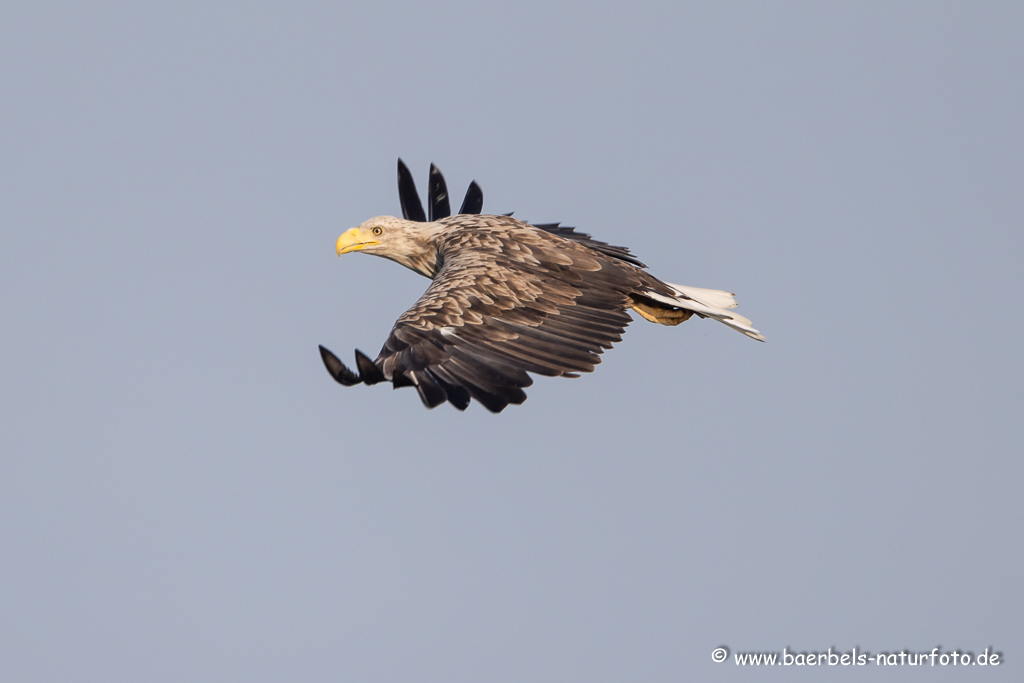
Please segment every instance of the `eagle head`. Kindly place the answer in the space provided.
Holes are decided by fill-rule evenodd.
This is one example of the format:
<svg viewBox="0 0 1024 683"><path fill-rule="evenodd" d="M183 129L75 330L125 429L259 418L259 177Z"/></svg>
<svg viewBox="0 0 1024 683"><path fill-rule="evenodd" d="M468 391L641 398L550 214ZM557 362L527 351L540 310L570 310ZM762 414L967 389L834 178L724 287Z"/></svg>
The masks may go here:
<svg viewBox="0 0 1024 683"><path fill-rule="evenodd" d="M432 278L436 272L437 260L436 238L440 227L436 223L411 221L389 216L379 216L365 221L357 227L349 229L340 236L336 243L336 253L340 256L347 253L358 251L390 259L426 276Z"/></svg>

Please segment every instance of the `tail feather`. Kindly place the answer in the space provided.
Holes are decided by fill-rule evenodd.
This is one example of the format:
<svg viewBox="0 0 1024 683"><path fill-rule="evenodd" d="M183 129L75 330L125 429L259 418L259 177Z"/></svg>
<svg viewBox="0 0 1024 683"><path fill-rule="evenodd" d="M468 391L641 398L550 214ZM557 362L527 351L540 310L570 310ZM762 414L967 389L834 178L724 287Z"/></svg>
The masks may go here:
<svg viewBox="0 0 1024 683"><path fill-rule="evenodd" d="M750 320L728 309L736 307L735 295L727 291L684 286L671 283L664 283L675 291L676 296L670 296L651 291L644 292L644 296L672 306L692 311L703 317L712 318L756 340L765 341L765 337L753 327Z"/></svg>

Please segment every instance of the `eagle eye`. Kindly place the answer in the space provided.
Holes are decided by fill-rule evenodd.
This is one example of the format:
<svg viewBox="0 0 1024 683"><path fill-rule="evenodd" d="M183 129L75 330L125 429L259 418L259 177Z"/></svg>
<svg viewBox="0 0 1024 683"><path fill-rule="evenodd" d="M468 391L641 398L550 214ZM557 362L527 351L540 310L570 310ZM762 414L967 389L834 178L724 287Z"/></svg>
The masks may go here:
<svg viewBox="0 0 1024 683"><path fill-rule="evenodd" d="M376 236L380 236L381 235L383 231L381 227L373 227L371 233Z"/></svg>

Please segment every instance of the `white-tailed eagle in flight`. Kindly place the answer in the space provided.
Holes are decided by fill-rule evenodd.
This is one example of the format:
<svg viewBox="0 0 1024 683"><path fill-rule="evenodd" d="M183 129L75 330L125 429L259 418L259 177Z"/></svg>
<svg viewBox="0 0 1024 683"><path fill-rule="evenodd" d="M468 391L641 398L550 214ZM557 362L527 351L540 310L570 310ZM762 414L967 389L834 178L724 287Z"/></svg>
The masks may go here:
<svg viewBox="0 0 1024 683"><path fill-rule="evenodd" d="M494 413L526 400L524 388L533 384L529 374L571 377L594 370L602 352L620 340L632 310L651 322L676 326L693 316L712 318L756 340L765 340L747 319L735 313L733 293L673 284L655 278L626 248L613 246L557 224L532 225L507 215L481 215L482 191L472 182L459 213L451 216L445 179L432 164L428 194L429 218L425 215L409 170L398 160L399 189L404 218L379 216L341 234L335 246L338 255L357 251L387 258L430 278L432 282L417 302L399 317L375 361L356 350L356 373L349 369L329 350L320 346L321 356L331 376L344 386L390 381L395 388L414 385L427 408L447 402L463 411L474 398Z"/></svg>

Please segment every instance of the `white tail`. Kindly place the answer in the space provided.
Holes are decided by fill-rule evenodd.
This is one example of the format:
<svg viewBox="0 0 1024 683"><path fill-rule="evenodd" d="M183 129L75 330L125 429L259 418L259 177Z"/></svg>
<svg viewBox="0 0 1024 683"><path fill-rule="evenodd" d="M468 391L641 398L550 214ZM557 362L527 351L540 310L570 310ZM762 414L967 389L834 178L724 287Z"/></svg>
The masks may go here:
<svg viewBox="0 0 1024 683"><path fill-rule="evenodd" d="M735 294L726 291L685 286L671 283L664 283L674 290L677 296L669 296L650 291L644 292L644 296L672 306L692 311L701 316L715 319L756 340L765 341L765 337L753 328L750 320L734 312L727 310L736 307Z"/></svg>

